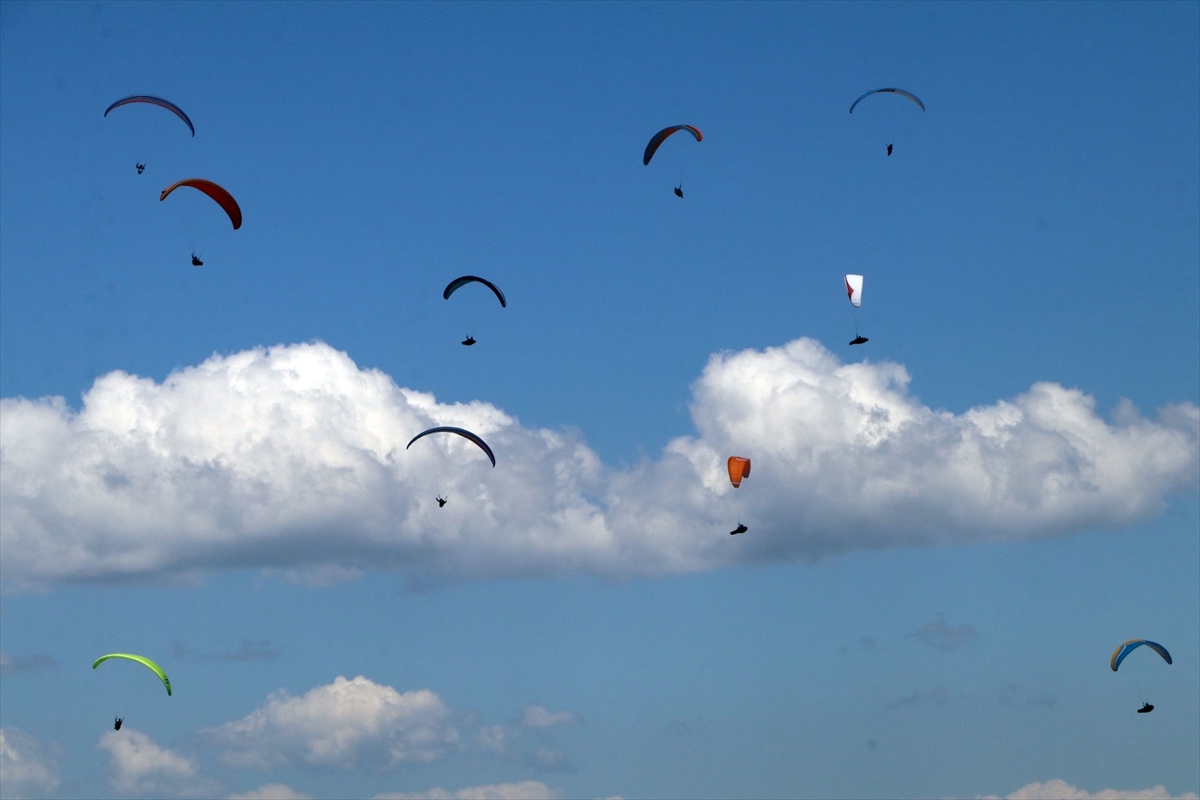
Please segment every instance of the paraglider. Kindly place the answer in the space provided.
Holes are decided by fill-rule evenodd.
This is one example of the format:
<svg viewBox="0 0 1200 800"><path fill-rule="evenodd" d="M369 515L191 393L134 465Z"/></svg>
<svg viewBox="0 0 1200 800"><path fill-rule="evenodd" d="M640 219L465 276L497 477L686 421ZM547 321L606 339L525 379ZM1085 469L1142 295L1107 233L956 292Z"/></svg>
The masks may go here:
<svg viewBox="0 0 1200 800"><path fill-rule="evenodd" d="M863 284L863 275L847 274L844 277L845 286L850 302L856 309L861 307ZM848 344L853 345L861 344L869 341L866 337L862 337L858 332L857 325L858 320L856 312L855 317L855 327L856 337Z"/></svg>
<svg viewBox="0 0 1200 800"><path fill-rule="evenodd" d="M153 661L143 656L134 654L118 653L103 655L95 661L92 668L95 669L103 662L110 659L127 659L141 664L147 667L157 675L163 684L167 692L168 696L172 696L172 689L168 677L161 667Z"/></svg>
<svg viewBox="0 0 1200 800"><path fill-rule="evenodd" d="M123 718L117 717L114 723L114 730L119 731L121 728L123 722Z"/></svg>
<svg viewBox="0 0 1200 800"><path fill-rule="evenodd" d="M657 150L664 141L673 134L684 129L691 134L697 142L702 141L703 137L702 133L696 128L690 125L676 125L665 128L657 133L651 138L644 151L643 164L648 165ZM677 192L682 196L681 191Z"/></svg>
<svg viewBox="0 0 1200 800"><path fill-rule="evenodd" d="M681 184L674 188L675 195L681 198L684 196L682 191Z"/></svg>
<svg viewBox="0 0 1200 800"><path fill-rule="evenodd" d="M137 172L139 175L143 173L146 165L139 162L135 164Z"/></svg>
<svg viewBox="0 0 1200 800"><path fill-rule="evenodd" d="M194 178L179 181L164 189L160 195L160 202L164 200L176 189L180 187L189 187L194 188L204 193L214 200L227 214L235 230L239 229L242 223L242 213L236 201L229 192L217 184L207 180Z"/></svg>
<svg viewBox="0 0 1200 800"><path fill-rule="evenodd" d="M406 447L406 451L415 442L425 436L435 433L443 432L456 434L465 438L472 442L482 449L488 457L493 467L495 467L496 463L495 457L491 449L483 439L476 434L464 429L455 427L442 426L429 429L415 436Z"/></svg>
<svg viewBox="0 0 1200 800"><path fill-rule="evenodd" d="M436 496L435 499L438 504L439 508L444 507L448 499L449 498L443 498L440 496Z"/></svg>
<svg viewBox="0 0 1200 800"><path fill-rule="evenodd" d="M465 346L471 346L475 344L476 340L470 335L469 336L460 343Z"/></svg>
<svg viewBox="0 0 1200 800"><path fill-rule="evenodd" d="M893 93L908 98L918 105L922 111L926 110L922 101L913 94L905 90L897 88L882 88L868 91L857 98L850 107L849 112L852 114L855 108L862 100L871 95L878 93Z"/></svg>
<svg viewBox="0 0 1200 800"><path fill-rule="evenodd" d="M203 266L203 262L194 252L191 257L191 264L194 266Z"/></svg>
<svg viewBox="0 0 1200 800"><path fill-rule="evenodd" d="M730 535L735 535L743 533L749 529L743 524L739 523L736 529L730 531Z"/></svg>
<svg viewBox="0 0 1200 800"><path fill-rule="evenodd" d="M1154 709L1154 705L1147 703L1143 703L1142 708L1138 709L1136 713L1151 713Z"/></svg>
<svg viewBox="0 0 1200 800"><path fill-rule="evenodd" d="M488 280L476 276L466 275L449 282L443 293L443 297L448 300L455 291L465 285L472 282L478 282L483 284L493 291L497 297L502 307L506 307L506 300L504 295L500 289Z"/></svg>
<svg viewBox="0 0 1200 800"><path fill-rule="evenodd" d="M888 145L887 143L887 156L891 157L893 150L893 144L889 143Z"/></svg>
<svg viewBox="0 0 1200 800"><path fill-rule="evenodd" d="M742 480L749 477L751 469L751 461L747 458L736 456L731 456L727 462L727 468L730 480L734 488L740 487Z"/></svg>
<svg viewBox="0 0 1200 800"><path fill-rule="evenodd" d="M1173 664L1171 656L1161 644L1143 639L1133 639L1122 643L1114 652L1110 660L1110 664L1112 671L1116 672L1123 661L1130 653L1139 647L1145 645L1158 653L1167 664Z"/></svg>
<svg viewBox="0 0 1200 800"><path fill-rule="evenodd" d="M134 103L145 103L161 107L170 111L180 118L188 127L193 137L195 136L194 126L186 114L175 104L162 98L145 95L135 95L118 100L108 107L104 113L105 118L114 108Z"/></svg>

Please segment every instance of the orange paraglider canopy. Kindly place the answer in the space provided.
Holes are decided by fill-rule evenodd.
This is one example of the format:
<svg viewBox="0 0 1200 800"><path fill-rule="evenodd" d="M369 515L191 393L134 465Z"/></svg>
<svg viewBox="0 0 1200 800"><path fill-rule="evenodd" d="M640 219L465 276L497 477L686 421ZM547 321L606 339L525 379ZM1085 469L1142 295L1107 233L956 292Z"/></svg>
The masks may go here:
<svg viewBox="0 0 1200 800"><path fill-rule="evenodd" d="M241 227L242 221L242 213L235 199L222 187L210 181L192 178L179 181L163 190L160 195L160 202L164 200L177 188L184 186L194 188L206 194L216 202L227 214L235 230Z"/></svg>
<svg viewBox="0 0 1200 800"><path fill-rule="evenodd" d="M738 488L744 478L749 477L751 469L751 461L747 458L736 456L731 456L728 460L728 471L731 482L734 488Z"/></svg>

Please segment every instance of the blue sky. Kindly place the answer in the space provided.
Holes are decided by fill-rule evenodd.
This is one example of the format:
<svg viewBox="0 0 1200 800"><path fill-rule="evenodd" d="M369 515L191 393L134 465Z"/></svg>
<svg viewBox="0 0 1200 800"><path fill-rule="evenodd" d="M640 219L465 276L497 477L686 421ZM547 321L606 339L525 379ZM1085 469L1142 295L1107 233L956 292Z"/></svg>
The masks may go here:
<svg viewBox="0 0 1200 800"><path fill-rule="evenodd" d="M1200 422L1200 6L1193 4L56 5L0 3L0 547L4 796L925 797L1152 790L1173 797L1200 792ZM246 218L239 231L201 194L157 192L182 177L208 177L232 191ZM464 442L407 439L434 423L479 429L498 454L494 471ZM173 697L128 665L88 666L112 649L150 654L172 675ZM1143 649L1112 675L1111 648L1136 635L1164 642L1176 660L1169 668ZM135 92L168 96L191 115L197 136L161 108L106 106ZM670 138L647 168L639 158L651 133L678 122L697 125L705 139ZM476 285L443 300L440 290L458 274L482 274L505 289L507 309ZM929 109L883 94L846 113L852 99L877 85L909 88ZM720 473L732 453L753 458L753 475L735 492ZM863 309L854 314L840 284L846 272L865 274ZM856 323L870 343L850 349Z"/></svg>

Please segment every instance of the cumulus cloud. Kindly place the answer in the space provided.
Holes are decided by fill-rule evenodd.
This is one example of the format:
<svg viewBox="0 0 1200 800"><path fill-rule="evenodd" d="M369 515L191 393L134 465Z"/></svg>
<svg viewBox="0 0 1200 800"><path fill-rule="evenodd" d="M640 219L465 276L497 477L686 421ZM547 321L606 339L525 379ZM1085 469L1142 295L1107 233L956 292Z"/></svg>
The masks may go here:
<svg viewBox="0 0 1200 800"><path fill-rule="evenodd" d="M131 794L151 794L157 796L203 796L212 794L216 786L209 781L198 777L196 761L170 749L161 747L146 734L126 726L120 731L109 731L100 738L98 746L111 754L111 785L119 791Z"/></svg>
<svg viewBox="0 0 1200 800"><path fill-rule="evenodd" d="M33 654L26 656L14 656L0 648L0 675L5 677L28 671L42 671L52 669L57 666L55 661L48 656L40 654Z"/></svg>
<svg viewBox="0 0 1200 800"><path fill-rule="evenodd" d="M391 766L404 762L429 762L449 754L458 743L458 735L451 723L451 712L439 696L427 689L402 693L361 676L350 680L339 675L332 684L316 687L299 698L281 690L271 695L265 705L244 718L204 732L225 749L221 759L232 766L267 768L282 766L296 760L315 765L350 769L365 761Z"/></svg>
<svg viewBox="0 0 1200 800"><path fill-rule="evenodd" d="M75 412L61 399L0 399L0 573L7 588L125 577L184 577L227 568L259 567L300 580L339 580L365 569L401 569L415 580L578 573L615 577L711 569L737 562L806 559L857 549L1041 537L1136 522L1161 511L1168 493L1196 484L1200 410L1190 403L1164 407L1152 421L1124 400L1107 421L1083 392L1041 382L1017 397L956 414L927 408L908 392L909 375L899 363L844 363L812 339L801 339L780 347L714 355L693 387L691 411L698 434L671 441L660 456L626 469L607 468L576 434L526 427L486 401L442 405L430 394L400 387L378 370L360 370L348 356L322 343L261 348L210 359L158 382L117 371L98 378ZM464 426L481 434L498 454L494 470L471 443L454 436L430 437L405 450L412 435L434 425ZM724 474L724 459L734 452L754 458L754 476L735 493ZM725 533L732 517L751 525L752 536L731 540ZM441 510L432 499L441 492L455 499Z"/></svg>
<svg viewBox="0 0 1200 800"><path fill-rule="evenodd" d="M60 783L58 764L47 753L48 748L35 737L14 726L0 727L0 790L4 797L17 797L48 792L58 787Z"/></svg>
<svg viewBox="0 0 1200 800"><path fill-rule="evenodd" d="M1060 779L1054 779L1043 783L1033 782L1005 796L1005 800L1198 800L1198 796L1194 793L1175 795L1170 794L1163 785L1141 790L1122 790L1106 789L1091 793L1071 785ZM1000 800L998 795L989 795L978 800Z"/></svg>
<svg viewBox="0 0 1200 800"><path fill-rule="evenodd" d="M388 793L375 795L374 800L551 800L557 796L541 781L522 781L515 783L508 783L485 785L465 788L455 791L438 788L431 789L426 792L412 793Z"/></svg>
<svg viewBox="0 0 1200 800"><path fill-rule="evenodd" d="M946 614L938 613L934 622L924 624L909 634L907 638L928 645L944 652L950 652L970 644L977 638L978 632L974 627L968 624L953 626L947 624Z"/></svg>
<svg viewBox="0 0 1200 800"><path fill-rule="evenodd" d="M311 800L311 796L302 792L298 792L283 784L274 783L264 785L254 790L245 793L229 795L228 800Z"/></svg>

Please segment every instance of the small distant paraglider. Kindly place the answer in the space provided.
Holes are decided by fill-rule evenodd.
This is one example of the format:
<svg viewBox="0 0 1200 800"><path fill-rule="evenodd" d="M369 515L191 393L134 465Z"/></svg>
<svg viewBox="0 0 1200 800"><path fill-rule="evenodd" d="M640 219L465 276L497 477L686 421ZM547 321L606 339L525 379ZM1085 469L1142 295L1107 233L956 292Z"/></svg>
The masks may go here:
<svg viewBox="0 0 1200 800"><path fill-rule="evenodd" d="M727 462L727 470L731 483L734 488L740 487L742 480L749 477L751 469L751 463L750 459L738 456L731 456Z"/></svg>
<svg viewBox="0 0 1200 800"><path fill-rule="evenodd" d="M887 152L887 156L891 157L893 150L893 144L889 143L887 146L886 150Z"/></svg>
<svg viewBox="0 0 1200 800"><path fill-rule="evenodd" d="M406 451L414 443L418 440L428 435L435 433L451 433L456 434L465 438L472 442L482 449L489 459L494 468L496 464L496 460L493 452L484 440L476 434L472 432L461 428L445 426L441 426L426 430L414 437L406 447Z"/></svg>
<svg viewBox="0 0 1200 800"><path fill-rule="evenodd" d="M908 98L919 106L922 111L927 110L921 100L913 94L905 90L897 88L881 88L870 90L859 96L852 104L848 112L852 114L855 108L861 101L870 96L879 93L890 93L899 95Z"/></svg>
<svg viewBox="0 0 1200 800"><path fill-rule="evenodd" d="M187 114L175 104L165 99L147 95L135 95L118 100L108 107L104 113L104 118L113 110L119 107L136 103L143 103L157 106L172 112L187 125L193 137L195 136L195 129Z"/></svg>
<svg viewBox="0 0 1200 800"><path fill-rule="evenodd" d="M114 722L114 730L119 731L123 723L123 718L117 717Z"/></svg>
<svg viewBox="0 0 1200 800"><path fill-rule="evenodd" d="M443 297L448 300L453 293L463 286L469 283L476 282L480 283L489 288L497 297L502 307L507 307L505 296L502 291L493 283L483 278L470 275L465 275L454 280L449 283L444 290Z"/></svg>
<svg viewBox="0 0 1200 800"><path fill-rule="evenodd" d="M1112 671L1117 672L1121 664L1130 653L1142 646L1146 646L1157 653L1169 665L1174 663L1168 651L1161 644L1145 639L1131 639L1118 646L1111 656L1110 665ZM1154 705L1144 701L1142 706L1136 713L1149 713L1154 710Z"/></svg>
<svg viewBox="0 0 1200 800"><path fill-rule="evenodd" d="M179 181L169 186L160 193L160 202L164 200L179 187L188 187L196 189L209 196L225 211L231 222L234 230L240 229L242 222L242 213L236 201L227 190L215 183L204 179L191 178Z"/></svg>
<svg viewBox="0 0 1200 800"><path fill-rule="evenodd" d="M863 275L847 274L844 277L845 287L850 301L855 309L861 307L863 286ZM856 337L848 344L855 345L866 343L870 339L859 335L857 326L858 320L856 312L855 317L855 327Z"/></svg>
<svg viewBox="0 0 1200 800"><path fill-rule="evenodd" d="M476 344L476 340L469 334L461 343L462 345L467 346L471 346Z"/></svg>
<svg viewBox="0 0 1200 800"><path fill-rule="evenodd" d="M737 527L734 530L730 531L730 535L735 535L743 533L747 531L748 527L743 524L739 523Z"/></svg>
<svg viewBox="0 0 1200 800"><path fill-rule="evenodd" d="M198 267L203 265L204 263L194 252L191 256L191 264Z"/></svg>
<svg viewBox="0 0 1200 800"><path fill-rule="evenodd" d="M444 507L449 498L444 498L440 496L436 496L435 499L438 504L439 508Z"/></svg>
<svg viewBox="0 0 1200 800"><path fill-rule="evenodd" d="M677 197L683 198L684 196L682 189L680 185L674 188L674 192Z"/></svg>
<svg viewBox="0 0 1200 800"><path fill-rule="evenodd" d="M144 170L146 165L143 163L139 162L135 164L138 175L142 174Z"/></svg>

